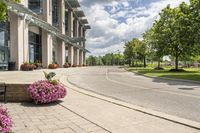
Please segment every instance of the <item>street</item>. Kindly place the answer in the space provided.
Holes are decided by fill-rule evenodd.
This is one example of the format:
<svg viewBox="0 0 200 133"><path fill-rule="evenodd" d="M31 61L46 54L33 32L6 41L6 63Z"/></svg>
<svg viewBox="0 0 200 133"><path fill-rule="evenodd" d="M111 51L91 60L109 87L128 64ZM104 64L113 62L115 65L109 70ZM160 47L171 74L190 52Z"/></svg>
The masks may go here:
<svg viewBox="0 0 200 133"><path fill-rule="evenodd" d="M198 122L200 122L200 84L189 83L187 82L169 80L157 79L149 78L137 75L133 73L125 71L123 68L113 67L87 67L89 68L76 69L68 75L68 80L72 83L81 88L100 94L107 96L136 105L162 112L172 115L187 119Z"/></svg>

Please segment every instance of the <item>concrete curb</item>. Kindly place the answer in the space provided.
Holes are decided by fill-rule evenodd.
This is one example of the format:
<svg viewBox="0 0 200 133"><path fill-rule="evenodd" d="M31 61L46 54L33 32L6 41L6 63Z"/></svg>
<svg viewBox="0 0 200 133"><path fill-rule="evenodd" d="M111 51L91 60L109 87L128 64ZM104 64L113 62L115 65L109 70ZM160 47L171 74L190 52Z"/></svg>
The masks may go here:
<svg viewBox="0 0 200 133"><path fill-rule="evenodd" d="M155 79L169 80L177 81L180 82L184 82L191 83L200 84L200 82L199 81L187 80L182 79L168 78L162 77L150 76L146 75L136 72L132 71L128 71L128 69L126 68L123 69L127 71L127 72L131 72L136 74L137 75L143 76L148 78Z"/></svg>
<svg viewBox="0 0 200 133"><path fill-rule="evenodd" d="M200 123L186 119L175 116L170 115L160 112L156 111L146 108L131 104L121 101L117 99L112 98L107 96L95 93L91 91L85 90L82 88L78 87L74 84L70 82L68 78L65 76L64 76L60 78L60 82L62 83L71 89L82 94L99 99L116 105L131 109L145 114L153 116L170 121L176 123L192 128L200 130Z"/></svg>

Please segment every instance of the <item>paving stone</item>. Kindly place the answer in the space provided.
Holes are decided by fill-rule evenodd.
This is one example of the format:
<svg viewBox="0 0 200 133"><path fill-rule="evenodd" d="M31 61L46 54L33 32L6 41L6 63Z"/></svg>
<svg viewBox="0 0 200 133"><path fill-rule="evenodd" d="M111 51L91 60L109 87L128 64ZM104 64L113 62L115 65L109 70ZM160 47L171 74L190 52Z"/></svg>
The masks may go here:
<svg viewBox="0 0 200 133"><path fill-rule="evenodd" d="M77 133L73 131L73 130L69 128L65 128L65 129L54 130L53 133Z"/></svg>
<svg viewBox="0 0 200 133"><path fill-rule="evenodd" d="M59 105L43 107L35 105L31 103L22 104L18 103L9 103L5 105L8 109L10 113L9 113L13 119L14 124L13 127L13 132L18 133L54 133L52 132L59 133L86 133L93 130L88 128L93 128L98 129L98 127L90 122L66 109Z"/></svg>

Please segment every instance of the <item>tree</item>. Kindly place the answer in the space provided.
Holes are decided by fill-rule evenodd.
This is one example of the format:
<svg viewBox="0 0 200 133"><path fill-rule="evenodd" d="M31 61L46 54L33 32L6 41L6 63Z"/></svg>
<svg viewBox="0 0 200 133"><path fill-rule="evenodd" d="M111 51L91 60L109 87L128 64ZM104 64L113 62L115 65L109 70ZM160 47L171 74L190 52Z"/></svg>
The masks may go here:
<svg viewBox="0 0 200 133"><path fill-rule="evenodd" d="M146 67L146 60L147 50L146 43L142 43L144 42L139 40L140 39L134 38L133 40L125 44L125 48L124 55L125 60L128 61L129 66L133 65L134 67L134 62L135 60L137 64L137 60L143 60L144 67Z"/></svg>
<svg viewBox="0 0 200 133"><path fill-rule="evenodd" d="M158 61L158 64L157 69L161 69L160 63L163 56L167 54L167 45L172 42L169 41L171 41L168 37L169 35L166 25L167 22L169 17L168 10L170 10L170 6L168 5L166 8L161 11L159 15L160 15L160 19L155 21L152 28L146 33L145 33L144 37L145 43L146 41L153 52L154 52L156 57Z"/></svg>
<svg viewBox="0 0 200 133"><path fill-rule="evenodd" d="M192 17L189 6L183 2L180 6L176 8L172 8L168 5L161 13L160 16L160 20L155 23L155 27L154 28L155 32L155 36L158 40L157 41L156 47L161 46L162 49L164 45L165 45L164 49L166 53L175 57L175 70L178 71L179 59L185 56L191 56L193 55L194 47L194 41L193 43L194 38L192 28ZM161 49L159 51L164 53ZM163 43L163 45L158 45L159 44L160 44ZM157 38L158 36L160 39Z"/></svg>
<svg viewBox="0 0 200 133"><path fill-rule="evenodd" d="M113 53L109 53L105 55L102 57L102 60L104 65L109 65L107 66L112 65L113 65Z"/></svg>
<svg viewBox="0 0 200 133"><path fill-rule="evenodd" d="M118 51L115 55L114 53L114 60L115 60L114 64L117 65L123 65L124 63L124 58L122 54L121 54L119 50Z"/></svg>
<svg viewBox="0 0 200 133"><path fill-rule="evenodd" d="M0 0L0 21L7 19L6 18L6 13L7 15L6 11L6 7L5 0Z"/></svg>
<svg viewBox="0 0 200 133"><path fill-rule="evenodd" d="M199 51L200 47L200 1L198 0L190 0L191 6L190 4L190 9L192 17L192 19L191 19L193 23L192 26L193 33L195 46L196 50L197 51L195 51L197 55L200 55L200 49Z"/></svg>
<svg viewBox="0 0 200 133"><path fill-rule="evenodd" d="M130 67L132 64L134 56L135 58L134 46L132 45L135 45L131 42L127 42L129 43L125 43L125 47L124 56L125 61L127 61Z"/></svg>
<svg viewBox="0 0 200 133"><path fill-rule="evenodd" d="M139 39L135 39L133 40L134 48L135 50L138 58L140 59L140 57L143 61L143 66L146 67L146 61L147 49L146 45L147 47L146 43L143 42L145 41L140 41Z"/></svg>
<svg viewBox="0 0 200 133"><path fill-rule="evenodd" d="M7 6L5 2L5 1L12 2L18 2L19 4L20 0L0 0L0 21L2 21L6 20L7 16Z"/></svg>
<svg viewBox="0 0 200 133"><path fill-rule="evenodd" d="M145 53L146 51L145 55L147 56L148 54L148 57L152 60L156 57L158 57L158 68L160 68L160 59L163 55L163 51L162 53L163 48L162 45L163 46L164 46L163 43L157 43L161 41L159 37L157 36L161 34L158 34L158 31L155 31L156 28L154 27L158 26L154 24L154 26L150 29L146 31L143 35L143 43L144 43L146 48ZM162 47L162 49L160 48L161 47Z"/></svg>
<svg viewBox="0 0 200 133"><path fill-rule="evenodd" d="M192 26L193 23L189 5L188 5L183 2L179 7L172 9L171 9L169 13L171 14L168 23L167 23L170 34L170 36L169 36L172 41L172 43L169 43L169 50L171 54L171 55L175 57L175 69L177 72L178 68L179 58L184 58L184 56L194 56L195 47L194 46L194 37L193 33Z"/></svg>
<svg viewBox="0 0 200 133"><path fill-rule="evenodd" d="M93 66L97 65L97 58L94 56L89 56L86 61L89 66Z"/></svg>

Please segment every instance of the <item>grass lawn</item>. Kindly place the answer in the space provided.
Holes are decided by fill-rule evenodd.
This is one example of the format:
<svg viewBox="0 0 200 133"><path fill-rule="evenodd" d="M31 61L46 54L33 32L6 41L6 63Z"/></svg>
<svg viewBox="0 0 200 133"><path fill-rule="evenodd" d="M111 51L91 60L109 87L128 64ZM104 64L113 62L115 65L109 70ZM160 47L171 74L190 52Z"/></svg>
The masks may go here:
<svg viewBox="0 0 200 133"><path fill-rule="evenodd" d="M165 70L155 70L151 67L146 68L136 67L138 68L134 67L129 67L128 70L129 71L135 72L149 76L164 77L168 78L183 79L189 80L200 81L200 69L194 68L184 68L185 72L169 72L170 68L166 68Z"/></svg>

